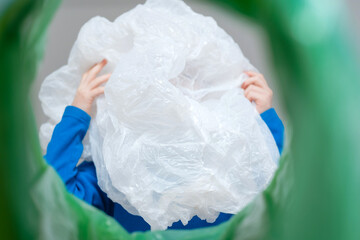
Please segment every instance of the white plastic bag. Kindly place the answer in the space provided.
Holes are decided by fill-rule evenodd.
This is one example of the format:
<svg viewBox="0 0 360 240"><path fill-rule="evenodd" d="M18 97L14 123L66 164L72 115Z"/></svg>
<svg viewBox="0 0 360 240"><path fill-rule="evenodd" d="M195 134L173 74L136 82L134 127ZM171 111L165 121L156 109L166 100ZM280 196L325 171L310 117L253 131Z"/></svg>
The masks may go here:
<svg viewBox="0 0 360 240"><path fill-rule="evenodd" d="M41 127L40 136L43 148L47 146L55 124L59 121L66 106L71 104L83 73L95 63L105 58L110 62L102 73L114 72L106 85L105 94L96 101L89 133L84 142L83 158L92 158L95 164L100 187L115 202L119 203L132 214L140 215L155 229L165 229L180 219L185 224L195 215L210 222L215 221L219 212L236 213L248 203L253 197L267 186L274 172L279 154L271 133L251 103L244 97L243 92L239 87L246 78L244 70L256 70L243 55L237 44L210 18L195 13L180 0L148 0L145 5L140 5L111 22L101 17L95 17L83 26L72 50L67 64L46 78L39 93L44 112L51 119Z"/></svg>

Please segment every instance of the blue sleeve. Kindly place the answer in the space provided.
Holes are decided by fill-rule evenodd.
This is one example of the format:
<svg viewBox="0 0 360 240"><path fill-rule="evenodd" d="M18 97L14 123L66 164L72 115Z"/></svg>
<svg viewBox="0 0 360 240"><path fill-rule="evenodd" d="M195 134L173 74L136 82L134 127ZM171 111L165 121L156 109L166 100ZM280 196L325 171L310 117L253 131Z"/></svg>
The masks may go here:
<svg viewBox="0 0 360 240"><path fill-rule="evenodd" d="M283 149L284 143L284 126L281 120L277 114L274 108L272 108L261 114L262 118L267 125L272 134L274 138L280 153L281 154Z"/></svg>
<svg viewBox="0 0 360 240"><path fill-rule="evenodd" d="M80 109L73 106L68 106L65 110L61 122L57 124L53 132L52 138L47 148L47 152L44 157L49 165L51 165L58 173L65 184L68 191L88 203L108 213L111 213L112 203L101 190L98 185L96 173L94 164L89 162L84 162L77 167L77 164L83 152L83 146L82 141L85 136L90 124L91 117L87 113Z"/></svg>

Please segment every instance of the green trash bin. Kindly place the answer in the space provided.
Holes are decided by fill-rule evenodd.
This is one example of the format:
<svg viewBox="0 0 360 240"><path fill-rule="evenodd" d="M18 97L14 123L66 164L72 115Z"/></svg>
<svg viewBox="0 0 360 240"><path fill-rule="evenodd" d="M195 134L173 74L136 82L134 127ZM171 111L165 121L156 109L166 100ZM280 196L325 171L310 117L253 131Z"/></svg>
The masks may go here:
<svg viewBox="0 0 360 240"><path fill-rule="evenodd" d="M262 26L267 35L273 63L282 92L282 99L285 104L292 129L290 143L281 159L279 168L270 186L242 211L224 224L214 227L189 231L163 231L128 234L116 221L66 192L65 186L52 168L46 164L41 154L34 117L29 99L29 90L43 55L47 27L60 4L61 0L1 0L0 5L0 72L1 76L0 97L1 110L0 125L0 239L250 239L303 240L307 239L326 240L360 240L360 146L358 142L360 135L360 99L359 62L350 37L344 3L339 0L328 1L322 0L274 0L270 1L254 0L208 0L213 3L225 6L230 10L244 15Z"/></svg>

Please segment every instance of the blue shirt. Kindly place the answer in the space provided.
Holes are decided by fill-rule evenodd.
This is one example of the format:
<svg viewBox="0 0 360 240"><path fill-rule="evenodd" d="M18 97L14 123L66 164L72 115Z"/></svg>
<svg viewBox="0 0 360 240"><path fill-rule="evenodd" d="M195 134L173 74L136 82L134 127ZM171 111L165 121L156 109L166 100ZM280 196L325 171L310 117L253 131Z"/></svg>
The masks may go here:
<svg viewBox="0 0 360 240"><path fill-rule="evenodd" d="M56 125L50 142L47 148L47 153L44 158L58 173L64 182L68 191L88 203L103 211L110 216L114 217L128 232L143 231L150 230L150 226L146 223L142 217L133 215L129 213L119 204L112 202L100 188L98 184L95 168L93 162L84 162L78 166L76 166L83 152L83 146L82 141L89 127L91 118L87 113L80 109L73 106L67 106L60 123ZM280 152L282 152L284 137L284 126L273 108L261 114L262 118L268 126L275 140ZM196 216L192 218L185 227L180 221L173 224L169 229L193 229L217 225L231 218L232 214L221 213L214 223L208 223Z"/></svg>

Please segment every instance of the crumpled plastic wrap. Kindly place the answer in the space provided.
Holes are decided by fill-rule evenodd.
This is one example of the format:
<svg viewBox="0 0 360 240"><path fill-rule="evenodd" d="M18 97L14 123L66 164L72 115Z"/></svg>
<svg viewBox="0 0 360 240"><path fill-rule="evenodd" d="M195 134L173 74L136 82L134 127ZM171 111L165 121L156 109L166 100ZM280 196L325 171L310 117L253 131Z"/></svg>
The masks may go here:
<svg viewBox="0 0 360 240"><path fill-rule="evenodd" d="M212 18L195 13L181 0L148 0L144 5L140 5L111 22L102 17L95 17L83 26L73 47L67 64L47 77L42 85L39 96L45 113L50 120L41 126L40 137L42 146L45 150L54 128L59 121L66 106L71 104L83 73L105 57L109 62L101 74L113 73L105 89L105 94L96 100L89 132L84 141L83 159L94 161L99 185L109 198L120 204L130 213L142 216L151 226L152 230L166 228L179 219L185 224L195 215L210 222L214 222L220 212L237 213L268 185L275 170L279 154L273 137L252 104L245 98L239 86L246 79L245 70L256 70L243 55L239 47L228 34L221 29Z"/></svg>

